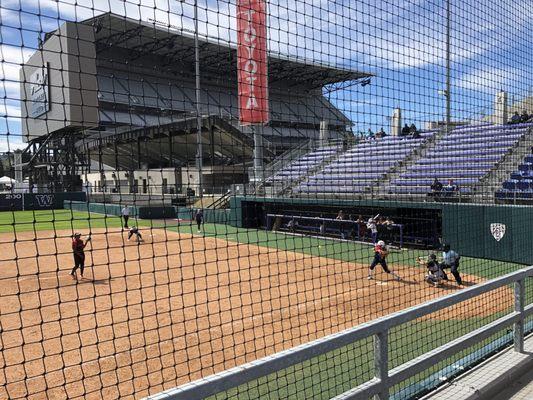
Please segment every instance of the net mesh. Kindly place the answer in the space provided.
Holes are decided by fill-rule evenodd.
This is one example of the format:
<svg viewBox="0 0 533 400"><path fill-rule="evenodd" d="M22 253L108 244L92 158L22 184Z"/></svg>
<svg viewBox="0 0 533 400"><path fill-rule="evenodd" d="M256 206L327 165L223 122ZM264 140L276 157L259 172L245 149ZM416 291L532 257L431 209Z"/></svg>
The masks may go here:
<svg viewBox="0 0 533 400"><path fill-rule="evenodd" d="M0 399L143 398L302 345L510 273L532 264L533 116L531 25L533 5L527 1L374 2L243 0L228 1L1 0L0 11ZM214 395L219 399L330 399L375 377L375 349L370 336ZM513 286L504 286L389 330L389 368L397 367L510 313L514 306ZM451 364L467 368L512 340L504 330L390 388L395 399L415 398L451 377ZM531 281L526 279L526 305L532 300ZM525 323L526 332L533 328L530 316Z"/></svg>

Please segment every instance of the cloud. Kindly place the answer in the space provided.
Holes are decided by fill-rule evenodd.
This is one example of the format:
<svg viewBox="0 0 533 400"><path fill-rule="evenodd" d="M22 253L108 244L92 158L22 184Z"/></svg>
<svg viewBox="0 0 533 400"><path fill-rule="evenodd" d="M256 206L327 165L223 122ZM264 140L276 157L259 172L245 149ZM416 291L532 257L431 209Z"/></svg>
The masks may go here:
<svg viewBox="0 0 533 400"><path fill-rule="evenodd" d="M16 102L2 102L0 99L0 118L20 118L21 114L21 112L20 107L18 103L14 104Z"/></svg>
<svg viewBox="0 0 533 400"><path fill-rule="evenodd" d="M0 137L0 153L2 153L19 149L24 150L27 146L27 144L23 143L22 142L19 137L7 139L3 138Z"/></svg>
<svg viewBox="0 0 533 400"><path fill-rule="evenodd" d="M508 90L514 86L517 82L521 82L523 77L524 71L514 68L501 68L485 66L481 68L473 70L463 75L454 82L454 86L463 89L467 90L493 94L500 90Z"/></svg>

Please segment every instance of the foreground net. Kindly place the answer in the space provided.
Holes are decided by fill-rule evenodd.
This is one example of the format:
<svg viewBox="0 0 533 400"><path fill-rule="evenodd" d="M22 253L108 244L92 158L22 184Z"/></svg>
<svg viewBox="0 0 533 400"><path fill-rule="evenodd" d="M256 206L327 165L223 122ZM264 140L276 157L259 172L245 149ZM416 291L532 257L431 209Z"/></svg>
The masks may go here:
<svg viewBox="0 0 533 400"><path fill-rule="evenodd" d="M249 0L206 2L95 2L3 0L0 7L0 399L143 398L362 326L375 320L511 273L531 264L533 149L532 53L529 44L532 5L525 2L405 2L395 6L366 1L343 3L298 0L290 3ZM370 335L215 395L221 398L334 398L375 376L375 346ZM391 369L497 320L514 307L511 282L494 290L393 328L387 335ZM437 385L450 366L460 362L465 368L510 342L502 330L390 388L398 399L415 397ZM531 303L531 282L525 278L525 304Z"/></svg>

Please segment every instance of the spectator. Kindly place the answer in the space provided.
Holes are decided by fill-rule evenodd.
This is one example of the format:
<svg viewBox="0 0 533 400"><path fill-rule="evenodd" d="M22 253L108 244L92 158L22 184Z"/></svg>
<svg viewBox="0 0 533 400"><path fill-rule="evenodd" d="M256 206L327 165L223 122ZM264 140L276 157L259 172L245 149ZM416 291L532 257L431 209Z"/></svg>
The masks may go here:
<svg viewBox="0 0 533 400"><path fill-rule="evenodd" d="M458 192L459 190L458 186L454 183L453 179L449 179L447 184L448 185L444 186L444 191L445 191L449 194L447 195L451 195L455 192Z"/></svg>
<svg viewBox="0 0 533 400"><path fill-rule="evenodd" d="M334 219L342 221L346 219L346 217L343 210L340 210L338 213L337 217ZM342 239L345 239L345 231L344 233L345 224L341 222L339 226L340 234Z"/></svg>
<svg viewBox="0 0 533 400"><path fill-rule="evenodd" d="M384 222L383 224L385 227L387 241L388 239L391 243L394 242L394 228L395 222L389 217L387 217Z"/></svg>
<svg viewBox="0 0 533 400"><path fill-rule="evenodd" d="M325 234L325 223L322 221L320 224L319 228L319 232L321 236L324 236Z"/></svg>
<svg viewBox="0 0 533 400"><path fill-rule="evenodd" d="M521 122L524 123L529 122L527 121L531 118L530 114L529 116L526 110L523 110L521 116Z"/></svg>
<svg viewBox="0 0 533 400"><path fill-rule="evenodd" d="M405 124L401 131L401 136L408 136L410 133L410 129L408 125L409 124Z"/></svg>
<svg viewBox="0 0 533 400"><path fill-rule="evenodd" d="M431 192L427 194L434 197L442 192L443 188L443 184L435 177L433 182L431 186L430 185Z"/></svg>
<svg viewBox="0 0 533 400"><path fill-rule="evenodd" d="M418 132L418 130L415 124L413 123L412 123L409 129L409 132L413 135Z"/></svg>
<svg viewBox="0 0 533 400"><path fill-rule="evenodd" d="M356 221L357 226L358 240L362 241L363 240L366 238L367 229L367 225L362 215L359 215L357 220Z"/></svg>
<svg viewBox="0 0 533 400"><path fill-rule="evenodd" d="M521 122L521 117L516 110L514 114L511 118L510 123L511 124L517 124Z"/></svg>
<svg viewBox="0 0 533 400"><path fill-rule="evenodd" d="M374 244L376 244L378 235L378 231L375 219L373 218L369 218L366 227L367 225L367 229L371 232L372 242Z"/></svg>
<svg viewBox="0 0 533 400"><path fill-rule="evenodd" d="M383 127L382 127L379 132L376 133L376 138L380 138L380 139L385 137L386 136L387 136L386 132L384 131Z"/></svg>
<svg viewBox="0 0 533 400"><path fill-rule="evenodd" d="M367 137L368 139L372 139L374 138L374 134L372 130L369 128L367 132Z"/></svg>
<svg viewBox="0 0 533 400"><path fill-rule="evenodd" d="M414 139L418 139L421 138L421 135L419 131L418 130L416 131L412 134L412 138Z"/></svg>
<svg viewBox="0 0 533 400"><path fill-rule="evenodd" d="M290 232L294 233L296 229L296 225L297 225L294 217L287 223L287 227Z"/></svg>

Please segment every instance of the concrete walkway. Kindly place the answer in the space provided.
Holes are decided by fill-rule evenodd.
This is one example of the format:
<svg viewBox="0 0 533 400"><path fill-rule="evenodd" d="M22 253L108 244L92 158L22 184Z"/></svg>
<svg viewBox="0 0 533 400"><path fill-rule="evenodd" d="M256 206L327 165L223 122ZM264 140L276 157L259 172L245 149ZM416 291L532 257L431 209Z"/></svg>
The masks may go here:
<svg viewBox="0 0 533 400"><path fill-rule="evenodd" d="M424 400L533 400L533 335L525 339L524 353L515 352L512 347L496 355L474 368L422 398Z"/></svg>
<svg viewBox="0 0 533 400"><path fill-rule="evenodd" d="M533 369L516 380L510 387L503 391L495 395L492 400L533 400Z"/></svg>

